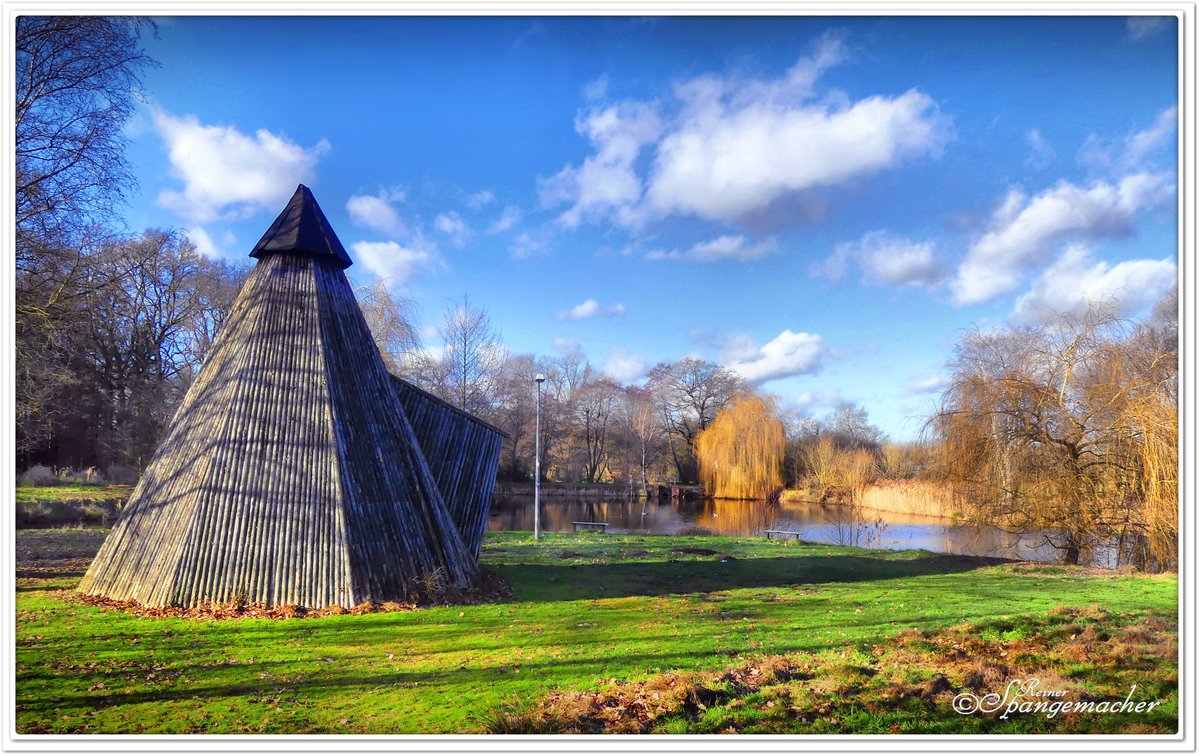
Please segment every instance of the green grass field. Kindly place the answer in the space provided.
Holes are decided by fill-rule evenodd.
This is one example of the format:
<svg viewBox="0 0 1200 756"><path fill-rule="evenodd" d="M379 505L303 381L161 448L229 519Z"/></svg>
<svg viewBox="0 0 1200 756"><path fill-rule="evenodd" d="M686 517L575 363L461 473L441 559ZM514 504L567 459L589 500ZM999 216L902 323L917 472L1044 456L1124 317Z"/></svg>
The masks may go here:
<svg viewBox="0 0 1200 756"><path fill-rule="evenodd" d="M21 733L230 733L665 732L1174 732L1176 725L1176 578L1082 569L1008 564L916 551L889 552L751 538L549 534L536 544L528 533L488 533L482 562L507 580L513 594L501 603L289 620L246 619L217 621L141 617L75 602L71 594L105 530L20 530L18 534L16 722ZM1073 700L1123 699L1134 683L1137 698L1161 702L1150 714L992 717L956 714L949 703L958 691L1002 692L1008 679L1035 675Z"/></svg>

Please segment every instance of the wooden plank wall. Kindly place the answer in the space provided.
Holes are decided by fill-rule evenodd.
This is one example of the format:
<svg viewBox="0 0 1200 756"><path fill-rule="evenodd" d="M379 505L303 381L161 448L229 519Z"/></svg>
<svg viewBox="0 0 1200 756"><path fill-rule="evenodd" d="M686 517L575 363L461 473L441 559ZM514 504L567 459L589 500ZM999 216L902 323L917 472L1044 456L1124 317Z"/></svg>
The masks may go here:
<svg viewBox="0 0 1200 756"><path fill-rule="evenodd" d="M392 375L393 387L402 405L443 497L470 554L477 560L481 548L496 479L504 433L486 422L453 406L403 379Z"/></svg>

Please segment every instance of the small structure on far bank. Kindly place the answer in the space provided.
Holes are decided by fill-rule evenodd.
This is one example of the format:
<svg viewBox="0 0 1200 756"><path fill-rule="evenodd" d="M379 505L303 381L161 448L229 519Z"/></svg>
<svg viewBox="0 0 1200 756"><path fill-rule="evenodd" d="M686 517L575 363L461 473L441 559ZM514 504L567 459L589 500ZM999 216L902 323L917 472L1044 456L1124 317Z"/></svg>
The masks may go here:
<svg viewBox="0 0 1200 756"><path fill-rule="evenodd" d="M405 600L414 586L432 577L461 587L473 579L499 453L499 436L487 425L446 412L426 395L399 390L387 372L343 270L353 263L309 190L302 185L250 254L258 259L212 349L122 514L78 588L82 594L158 607L234 602L315 607ZM471 444L458 444L476 426L486 427ZM431 465L418 437L434 450ZM418 417L418 434L408 416ZM436 456L457 451L453 460Z"/></svg>

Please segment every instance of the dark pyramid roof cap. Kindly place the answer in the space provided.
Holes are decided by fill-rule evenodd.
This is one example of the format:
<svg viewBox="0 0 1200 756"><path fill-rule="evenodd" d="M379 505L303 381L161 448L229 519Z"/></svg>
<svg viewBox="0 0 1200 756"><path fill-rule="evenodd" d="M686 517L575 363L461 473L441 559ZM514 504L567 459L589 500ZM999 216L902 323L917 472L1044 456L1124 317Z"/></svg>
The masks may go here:
<svg viewBox="0 0 1200 756"><path fill-rule="evenodd" d="M292 198L253 249L250 256L256 258L275 253L307 254L324 259L332 258L342 269L349 267L352 261L325 216L308 187L299 184Z"/></svg>

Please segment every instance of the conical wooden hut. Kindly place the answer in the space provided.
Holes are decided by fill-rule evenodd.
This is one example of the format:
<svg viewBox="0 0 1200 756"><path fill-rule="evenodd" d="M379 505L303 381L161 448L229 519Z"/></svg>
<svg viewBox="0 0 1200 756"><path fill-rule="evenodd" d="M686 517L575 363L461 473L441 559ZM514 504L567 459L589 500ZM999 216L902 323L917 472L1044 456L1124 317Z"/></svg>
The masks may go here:
<svg viewBox="0 0 1200 756"><path fill-rule="evenodd" d="M475 520L463 512L452 516L343 272L352 262L309 190L302 185L250 254L258 259L212 349L118 521L80 584L79 592L158 607L239 601L277 605L350 607L368 601L403 600L414 583L433 577L464 585L474 574L478 547ZM481 458L468 474L495 475L495 462ZM473 501L486 523L488 501ZM463 542L459 522L466 523L470 546Z"/></svg>

